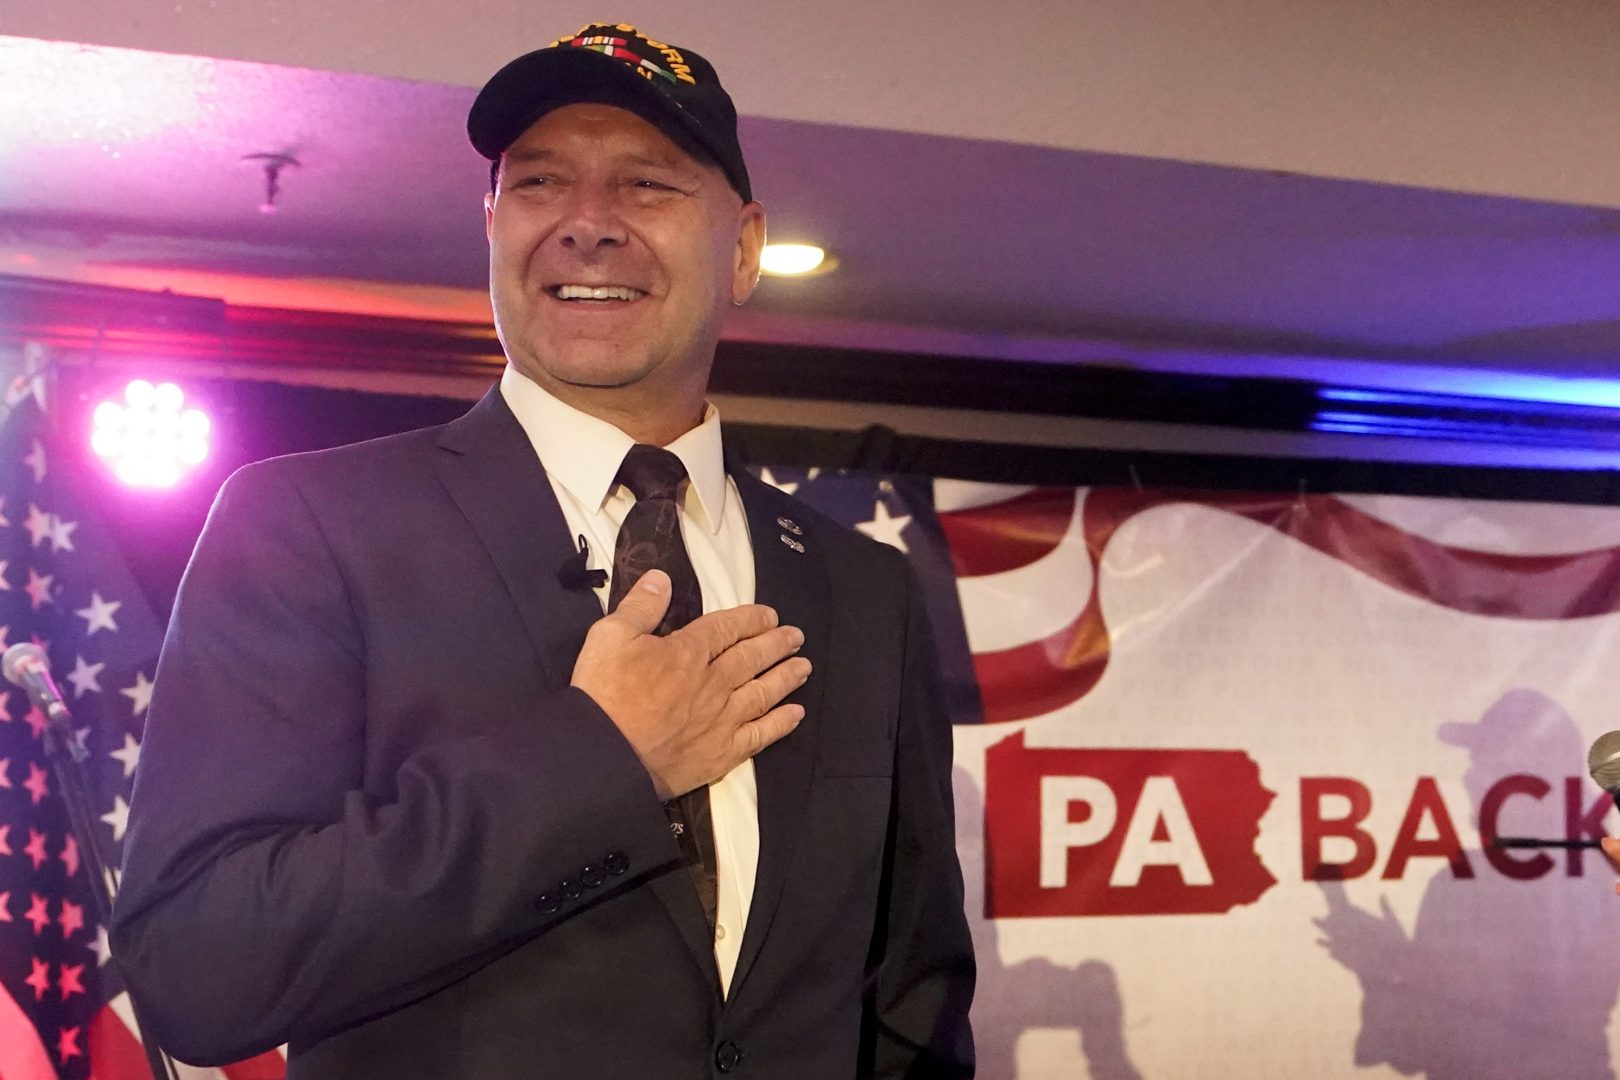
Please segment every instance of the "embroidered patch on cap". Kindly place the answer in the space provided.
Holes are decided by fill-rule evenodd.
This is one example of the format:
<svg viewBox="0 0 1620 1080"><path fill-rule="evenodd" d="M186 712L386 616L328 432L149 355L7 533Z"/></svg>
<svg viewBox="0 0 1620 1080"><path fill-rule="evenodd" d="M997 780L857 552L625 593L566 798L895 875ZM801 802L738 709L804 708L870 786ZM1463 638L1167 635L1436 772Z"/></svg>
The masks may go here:
<svg viewBox="0 0 1620 1080"><path fill-rule="evenodd" d="M669 81L697 85L690 67L678 49L646 37L629 24L588 24L572 37L559 39L551 46L568 46L589 49L625 62L646 78L659 78Z"/></svg>

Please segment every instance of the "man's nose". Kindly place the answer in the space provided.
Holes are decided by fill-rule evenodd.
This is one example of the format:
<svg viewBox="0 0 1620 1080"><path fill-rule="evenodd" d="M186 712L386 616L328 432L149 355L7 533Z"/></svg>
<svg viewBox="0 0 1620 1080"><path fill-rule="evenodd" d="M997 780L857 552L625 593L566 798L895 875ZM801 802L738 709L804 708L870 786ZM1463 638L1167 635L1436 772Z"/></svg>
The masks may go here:
<svg viewBox="0 0 1620 1080"><path fill-rule="evenodd" d="M559 231L562 245L583 255L593 255L605 249L624 245L627 241L626 228L616 206L612 192L598 187L581 185L570 192Z"/></svg>

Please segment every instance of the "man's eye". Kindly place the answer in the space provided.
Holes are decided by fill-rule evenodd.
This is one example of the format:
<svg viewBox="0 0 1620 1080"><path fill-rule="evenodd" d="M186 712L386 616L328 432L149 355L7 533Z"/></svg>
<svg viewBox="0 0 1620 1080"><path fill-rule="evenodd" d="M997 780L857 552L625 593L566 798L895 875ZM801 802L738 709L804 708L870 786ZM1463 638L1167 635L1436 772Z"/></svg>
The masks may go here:
<svg viewBox="0 0 1620 1080"><path fill-rule="evenodd" d="M640 189L647 190L656 190L661 191L674 190L668 185L652 179L643 178L635 181L634 186Z"/></svg>

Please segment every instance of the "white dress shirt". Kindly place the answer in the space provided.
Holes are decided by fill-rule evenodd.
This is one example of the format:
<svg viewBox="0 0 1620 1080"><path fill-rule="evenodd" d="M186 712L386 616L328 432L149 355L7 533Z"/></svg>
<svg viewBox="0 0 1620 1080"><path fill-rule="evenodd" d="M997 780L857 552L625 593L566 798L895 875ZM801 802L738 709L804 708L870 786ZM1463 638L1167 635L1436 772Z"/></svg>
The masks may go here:
<svg viewBox="0 0 1620 1080"><path fill-rule="evenodd" d="M503 399L521 424L550 481L573 537L584 537L589 547L588 569L603 569L610 574L618 531L635 498L627 488L615 482L618 469L634 440L616 427L563 403L508 364L499 383ZM746 518L735 483L725 474L718 412L709 404L701 423L665 447L681 459L689 478L680 491L681 532L701 587L704 613L754 602L754 566ZM709 787L718 874L714 951L724 992L729 992L753 893L759 853L758 804L753 762L749 759ZM605 612L609 585L596 590Z"/></svg>

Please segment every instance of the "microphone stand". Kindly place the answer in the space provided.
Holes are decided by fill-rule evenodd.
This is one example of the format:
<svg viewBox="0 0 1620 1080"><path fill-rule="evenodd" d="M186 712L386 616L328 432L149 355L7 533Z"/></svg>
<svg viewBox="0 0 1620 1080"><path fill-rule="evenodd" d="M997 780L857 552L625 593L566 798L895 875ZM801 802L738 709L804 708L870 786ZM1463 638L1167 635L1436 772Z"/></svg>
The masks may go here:
<svg viewBox="0 0 1620 1080"><path fill-rule="evenodd" d="M81 861L86 871L100 924L108 928L118 884L113 872L102 859L97 841L96 816L86 764L89 754L71 726L71 715L64 702L35 700L36 704L48 718L43 737L45 750L68 812L71 829L78 843ZM178 1080L178 1073L173 1062L150 1035L141 1020L132 994L130 1005L154 1080Z"/></svg>

